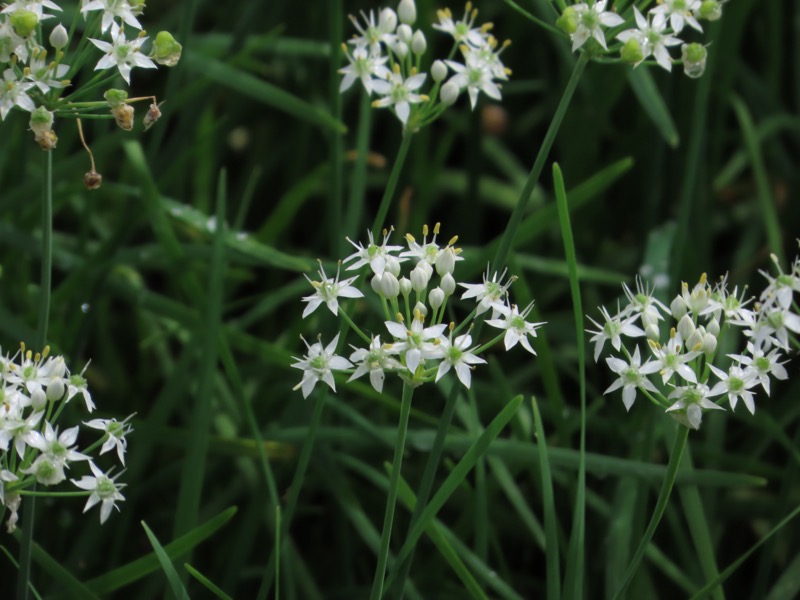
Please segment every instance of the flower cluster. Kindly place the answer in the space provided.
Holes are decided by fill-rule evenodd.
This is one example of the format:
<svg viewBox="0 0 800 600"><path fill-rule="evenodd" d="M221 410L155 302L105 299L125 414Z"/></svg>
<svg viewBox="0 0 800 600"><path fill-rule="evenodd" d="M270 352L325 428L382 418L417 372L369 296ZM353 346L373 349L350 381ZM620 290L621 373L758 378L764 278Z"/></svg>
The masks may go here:
<svg viewBox="0 0 800 600"><path fill-rule="evenodd" d="M376 20L374 12L362 13L361 19L350 17L358 33L343 48L349 64L339 71L344 76L339 90L345 92L359 79L368 95L376 94L379 98L373 102L373 107L389 107L403 124L414 130L433 121L466 90L473 110L480 92L496 100L501 100L500 81L507 80L510 71L501 63L500 54L509 42L500 45L494 36L490 34L491 22L475 28L476 10L467 2L464 16L456 21L448 8L438 11L438 23L432 27L451 36L462 56L463 62L452 60L435 60L430 67L430 79L434 82L429 94L420 93L428 78L428 73L421 71L427 48L427 38L421 29L412 29L417 17L414 0L401 0L396 11L390 8L381 9Z"/></svg>
<svg viewBox="0 0 800 600"><path fill-rule="evenodd" d="M635 67L650 57L665 70L671 71L674 60L670 53L670 48L681 46L681 60L686 75L693 78L701 77L705 69L707 57L706 47L698 42L686 43L678 37L692 29L699 33L704 32L700 20L714 21L721 17L724 0L660 0L643 15L642 11L653 2L639 3L633 6L626 18L607 8L608 0L597 0L591 5L581 2L566 7L557 21L559 28L571 37L573 52L583 47L591 38L604 53L610 52L607 46L605 29L619 27L625 24L635 25L616 34L615 39L622 43L618 51L621 59Z"/></svg>
<svg viewBox="0 0 800 600"><path fill-rule="evenodd" d="M510 302L508 290L514 279L501 274L485 275L482 283L460 283L454 278L455 265L463 259L455 236L444 247L437 242L440 227L437 223L430 240L425 226L421 243L410 234L406 235L407 247L389 244L390 231L384 231L382 243L377 244L370 232L367 246L348 240L356 250L340 264L335 277L331 278L320 268L320 281L309 280L315 291L302 299L307 305L303 313L305 318L323 304L335 315L341 315L367 345L362 347L352 346L353 350L348 359L335 354L339 338L338 334L327 346L320 341L307 345L308 353L292 365L304 372L298 387L306 398L319 380L336 390L332 371L351 372L350 381L368 374L375 391L382 392L386 373L396 373L407 383L416 386L428 381L437 381L452 370L463 385L470 388L472 368L486 361L479 355L502 339L507 351L518 344L530 353L535 354L529 340L541 324L526 321L532 305L522 310ZM354 323L339 304L338 298L362 298L366 295L354 285L359 275L340 280L341 269L344 264L348 272L368 268L369 286L381 305L385 331L368 335ZM459 324L444 321L448 305L460 286L464 289L460 299L474 301L474 310ZM480 346L473 343L471 328L478 317L484 318L487 325L502 330L494 339Z"/></svg>
<svg viewBox="0 0 800 600"><path fill-rule="evenodd" d="M177 63L182 48L168 32L159 32L151 46L150 54L145 54L144 47L148 40L139 21L144 5L140 0L82 0L80 11L87 22L85 40L74 40L74 29L68 31L58 18L63 9L52 0L17 0L0 10L0 70L4 74L0 92L0 119L5 120L10 111L17 109L31 113L30 126L39 145L46 151L55 148L58 139L52 127L56 116L76 117L101 111L127 129L132 129L133 109L124 101L118 102L120 94L118 89L113 101L75 101L81 90L72 90L65 96L61 95L72 86L70 80L82 68L84 59L96 60L94 70L117 69L98 83L110 82L118 73L129 86L132 68L157 68L156 63L171 66ZM95 59L83 50L88 41L103 53L99 59ZM152 105L148 114L152 120L158 106L153 97L129 100L152 100ZM99 82L93 78L92 87Z"/></svg>
<svg viewBox="0 0 800 600"><path fill-rule="evenodd" d="M758 299L747 297L736 288L729 291L726 278L711 286L704 275L692 289L685 282L669 307L658 300L638 280L636 291L623 286L628 303L613 316L604 307L600 308L603 324L590 319L597 329L591 330L596 362L609 342L618 355L605 358L609 369L618 376L605 393L611 393L621 388L624 405L629 411L639 392L688 427L699 429L704 411L724 409L722 405L727 402L733 411L740 399L751 414L755 412L755 397L758 386L769 396L771 379L786 379L788 375L784 365L791 335L800 333L800 318L793 300L794 291L800 291L800 259L796 259L789 274L779 270L776 277L766 274L768 285ZM714 365L720 338L733 327L739 329L744 337L743 348L737 353L728 354L725 370ZM638 340L647 344L645 361ZM666 319L673 319L672 327L663 326ZM662 332L669 330L668 336L662 338Z"/></svg>
<svg viewBox="0 0 800 600"><path fill-rule="evenodd" d="M71 463L86 461L93 475L69 480L77 487L89 493L84 511L101 502L100 523L107 519L116 502L125 500L120 491L125 486L96 466L91 454L99 448L98 455L114 449L120 462L124 467L127 446L126 435L132 431L128 418L121 422L114 419L93 419L83 423L87 427L101 431L103 436L79 451L78 444L79 425L60 430L56 424L66 404L79 396L87 411L92 412L95 407L84 375L70 372L62 356L50 356L48 347L40 354L26 351L24 345L14 357L0 356L0 506L10 511L7 530L14 531L18 518L18 509L26 489L36 483L49 487L65 482Z"/></svg>

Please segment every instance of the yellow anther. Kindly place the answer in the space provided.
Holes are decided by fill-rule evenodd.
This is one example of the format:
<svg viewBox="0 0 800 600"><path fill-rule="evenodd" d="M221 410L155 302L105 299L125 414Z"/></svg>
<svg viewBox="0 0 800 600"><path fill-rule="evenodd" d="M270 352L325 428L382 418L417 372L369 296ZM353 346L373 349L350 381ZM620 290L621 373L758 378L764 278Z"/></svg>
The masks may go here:
<svg viewBox="0 0 800 600"><path fill-rule="evenodd" d="M423 226L423 235L426 236L428 235L428 226L429 225L425 224Z"/></svg>
<svg viewBox="0 0 800 600"><path fill-rule="evenodd" d="M440 230L440 224L441 223L437 222L434 227L434 231L433 229L435 235L438 235Z"/></svg>
<svg viewBox="0 0 800 600"><path fill-rule="evenodd" d="M705 285L707 280L707 275L705 272L701 274L699 282L700 285Z"/></svg>
<svg viewBox="0 0 800 600"><path fill-rule="evenodd" d="M50 346L48 345L46 345L42 353L42 356L46 358L49 355L50 351Z"/></svg>
<svg viewBox="0 0 800 600"><path fill-rule="evenodd" d="M454 246L457 242L458 238L457 234L456 236L452 237L448 243L448 246Z"/></svg>
<svg viewBox="0 0 800 600"><path fill-rule="evenodd" d="M407 240L413 243L417 242L416 241L412 234L408 233L405 236Z"/></svg>
<svg viewBox="0 0 800 600"><path fill-rule="evenodd" d="M675 338L676 334L676 327L675 329L674 327L670 329L670 339L671 339Z"/></svg>

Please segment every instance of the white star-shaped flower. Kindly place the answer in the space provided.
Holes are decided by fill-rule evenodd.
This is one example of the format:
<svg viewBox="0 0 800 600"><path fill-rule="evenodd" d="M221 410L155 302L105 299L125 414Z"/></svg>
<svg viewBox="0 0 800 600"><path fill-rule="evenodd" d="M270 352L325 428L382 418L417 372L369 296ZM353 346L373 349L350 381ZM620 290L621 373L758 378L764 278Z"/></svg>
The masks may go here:
<svg viewBox="0 0 800 600"><path fill-rule="evenodd" d="M303 370L303 379L293 389L302 389L303 397L307 398L318 381L323 381L335 392L335 382L332 374L332 370L343 370L354 367L348 360L334 353L338 344L339 334L337 334L331 342L325 348L320 341L310 345L303 338L308 350L306 356L301 359L293 357L296 362L290 366Z"/></svg>
<svg viewBox="0 0 800 600"><path fill-rule="evenodd" d="M96 47L106 53L96 65L95 70L102 70L117 67L125 82L130 84L130 72L133 67L150 68L157 68L156 64L148 57L141 52L141 46L149 38L145 37L138 37L132 40L126 39L125 34L120 26L113 22L111 26L111 33L112 43L92 38L89 39Z"/></svg>
<svg viewBox="0 0 800 600"><path fill-rule="evenodd" d="M355 287L351 285L359 276L355 276L339 281L339 270L338 266L336 277L332 279L327 277L320 262L320 267L319 274L322 281L313 281L309 277L304 275L315 289L315 294L305 297L301 300L308 303L301 316L304 318L316 310L321 304L325 303L329 309L334 315L338 315L338 297L353 298L358 298L363 297L363 293Z"/></svg>

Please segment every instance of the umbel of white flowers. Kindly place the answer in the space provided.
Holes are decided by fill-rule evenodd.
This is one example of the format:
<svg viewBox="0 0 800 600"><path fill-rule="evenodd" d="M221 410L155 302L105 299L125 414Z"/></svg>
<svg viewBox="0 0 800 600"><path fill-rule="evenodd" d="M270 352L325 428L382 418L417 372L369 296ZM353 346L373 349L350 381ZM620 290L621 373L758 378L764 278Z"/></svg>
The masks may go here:
<svg viewBox="0 0 800 600"><path fill-rule="evenodd" d="M723 409L726 402L733 411L740 400L752 415L755 411L755 400L759 389L769 396L771 379L787 380L788 374L784 366L791 336L800 333L800 315L796 314L793 294L800 291L800 259L795 259L788 274L782 271L773 257L777 275L763 274L769 282L758 299L728 288L726 277L713 286L708 283L705 275L691 288L685 283L668 308L637 280L636 292L623 285L627 303L612 316L605 307L600 307L602 323L590 318L596 329L591 330L595 361L608 350L607 341L616 356L605 357L606 364L616 377L605 394L622 389L622 400L628 411L640 393L689 428L699 429L704 412ZM744 341L738 352L718 357L719 339L735 328L742 332ZM723 369L713 363L721 359L727 366ZM661 322L672 319L672 325L668 327Z"/></svg>
<svg viewBox="0 0 800 600"><path fill-rule="evenodd" d="M536 330L544 323L532 323L527 320L532 304L521 310L510 301L509 288L515 278L487 271L481 283L457 282L454 274L457 262L463 260L461 249L456 247L457 236L442 246L436 241L441 227L436 223L431 240L425 225L421 244L410 233L405 236L407 247L389 244L390 231L383 231L383 241L378 245L369 231L367 245L348 240L356 250L337 266L336 276L331 279L320 266L318 281L307 278L315 291L302 299L307 304L302 317L308 317L324 304L332 314L343 317L364 342L365 346L354 346L348 359L336 354L339 343L339 334L328 345L319 340L312 344L304 341L308 350L304 357L295 359L293 367L304 371L297 387L306 398L320 380L335 391L334 370L350 373L349 381L368 375L374 390L382 392L386 374L395 374L408 384L416 386L426 382L437 381L452 371L464 386L470 387L473 368L486 362L479 355L502 340L507 351L518 344L530 353L536 354L529 338L536 338ZM341 279L341 269L344 264L347 271L366 271L370 281L366 291L376 295L382 308L382 330L368 335L346 312L339 300L343 298L357 300L366 294L356 286L359 275ZM472 311L461 323L444 322L447 306L453 299L459 286L464 290L459 299L475 302ZM470 330L478 318L501 332L484 345L475 344Z"/></svg>

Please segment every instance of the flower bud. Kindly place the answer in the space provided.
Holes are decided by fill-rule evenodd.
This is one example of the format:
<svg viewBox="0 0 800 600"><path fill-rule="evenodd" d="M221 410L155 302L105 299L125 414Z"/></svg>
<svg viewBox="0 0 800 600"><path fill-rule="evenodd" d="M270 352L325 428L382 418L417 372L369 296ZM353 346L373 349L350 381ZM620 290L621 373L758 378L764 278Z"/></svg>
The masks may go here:
<svg viewBox="0 0 800 600"><path fill-rule="evenodd" d="M404 59L407 55L409 50L408 44L398 40L391 45L391 49L394 54L400 59Z"/></svg>
<svg viewBox="0 0 800 600"><path fill-rule="evenodd" d="M38 412L44 410L47 403L47 397L44 391L40 388L35 388L31 393L31 404L34 410Z"/></svg>
<svg viewBox="0 0 800 600"><path fill-rule="evenodd" d="M577 10L572 6L568 6L563 12L561 16L556 21L556 25L560 30L569 35L574 34L577 30L579 22L579 16Z"/></svg>
<svg viewBox="0 0 800 600"><path fill-rule="evenodd" d="M410 279L412 287L416 292L421 293L426 289L431 275L424 269L419 266L424 263L420 263L410 272Z"/></svg>
<svg viewBox="0 0 800 600"><path fill-rule="evenodd" d="M456 282L451 273L447 273L441 277L440 286L439 286L444 292L448 296L452 295L455 291L456 287Z"/></svg>
<svg viewBox="0 0 800 600"><path fill-rule="evenodd" d="M718 20L722 14L722 3L718 0L703 0L700 5L700 6L696 11L696 18L703 19L710 21Z"/></svg>
<svg viewBox="0 0 800 600"><path fill-rule="evenodd" d="M400 294L399 282L396 276L386 270L383 274L380 287L381 287L382 295L387 298L395 298Z"/></svg>
<svg viewBox="0 0 800 600"><path fill-rule="evenodd" d="M409 25L403 24L397 27L397 37L402 43L408 44L411 42L413 35L413 30Z"/></svg>
<svg viewBox="0 0 800 600"><path fill-rule="evenodd" d="M169 67L173 67L179 62L182 52L182 45L176 41L172 34L166 31L161 31L156 36L153 43L152 56L156 63Z"/></svg>
<svg viewBox="0 0 800 600"><path fill-rule="evenodd" d="M427 316L428 312L428 310L426 306L421 302L417 302L413 310L414 314L418 313L423 317Z"/></svg>
<svg viewBox="0 0 800 600"><path fill-rule="evenodd" d="M396 277L400 276L401 266L400 261L395 256L389 255L385 257L384 271L389 272Z"/></svg>
<svg viewBox="0 0 800 600"><path fill-rule="evenodd" d="M445 293L441 288L437 287L430 291L428 296L428 300L431 306L434 310L438 310L444 302L445 298Z"/></svg>
<svg viewBox="0 0 800 600"><path fill-rule="evenodd" d="M686 338L685 347L687 351L691 351L702 348L703 346L705 330L701 326L692 333L692 335Z"/></svg>
<svg viewBox="0 0 800 600"><path fill-rule="evenodd" d="M684 340L688 340L691 335L695 332L696 327L691 317L687 313L678 321L677 329L681 336Z"/></svg>
<svg viewBox="0 0 800 600"><path fill-rule="evenodd" d="M61 399L64 395L65 387L62 379L56 378L47 385L46 394L48 401L57 401Z"/></svg>
<svg viewBox="0 0 800 600"><path fill-rule="evenodd" d="M435 261L436 272L441 276L447 273L453 273L455 262L455 254L454 250L450 245L441 250Z"/></svg>
<svg viewBox="0 0 800 600"><path fill-rule="evenodd" d="M393 33L397 26L397 14L390 8L384 8L380 13L378 26L383 32Z"/></svg>
<svg viewBox="0 0 800 600"><path fill-rule="evenodd" d="M639 64L644 58L644 52L640 40L634 37L632 37L625 42L620 52L621 59L625 62L635 65Z"/></svg>
<svg viewBox="0 0 800 600"><path fill-rule="evenodd" d="M405 297L409 296L412 290L412 285L410 280L406 277L399 278L399 285L400 293Z"/></svg>
<svg viewBox="0 0 800 600"><path fill-rule="evenodd" d="M706 331L711 335L715 337L719 336L720 330L720 325L717 318L712 318L706 326Z"/></svg>
<svg viewBox="0 0 800 600"><path fill-rule="evenodd" d="M714 353L717 347L717 337L707 332L703 337L703 350L706 355L710 355Z"/></svg>
<svg viewBox="0 0 800 600"><path fill-rule="evenodd" d="M659 329L657 323L651 323L645 327L645 332L647 339L657 342L660 336Z"/></svg>
<svg viewBox="0 0 800 600"><path fill-rule="evenodd" d="M449 106L455 103L460 92L460 88L450 80L442 85L440 92L440 99L445 106Z"/></svg>
<svg viewBox="0 0 800 600"><path fill-rule="evenodd" d="M427 47L427 44L425 36L421 30L417 30L414 34L412 38L411 45L412 52L417 55L425 54L424 53Z"/></svg>
<svg viewBox="0 0 800 600"><path fill-rule="evenodd" d="M685 74L691 78L698 78L702 76L706 68L707 56L707 49L701 44L695 42L690 44L684 44L681 46L683 66Z"/></svg>
<svg viewBox="0 0 800 600"><path fill-rule="evenodd" d="M65 27L59 23L52 31L49 37L50 45L57 50L60 50L68 45L68 33Z"/></svg>
<svg viewBox="0 0 800 600"><path fill-rule="evenodd" d="M378 295L382 295L382 282L383 274L375 274L371 280L370 284L373 291Z"/></svg>
<svg viewBox="0 0 800 600"><path fill-rule="evenodd" d="M676 320L680 320L688 311L687 307L681 296L677 295L673 300L670 306L671 314Z"/></svg>
<svg viewBox="0 0 800 600"><path fill-rule="evenodd" d="M84 175L84 183L85 187L89 190L94 190L99 188L102 184L102 175L93 169Z"/></svg>
<svg viewBox="0 0 800 600"><path fill-rule="evenodd" d="M417 15L416 10L416 6L414 0L400 0L397 12L400 22L406 24L410 25L414 23Z"/></svg>
<svg viewBox="0 0 800 600"><path fill-rule="evenodd" d="M9 18L9 21L15 33L24 38L31 34L35 29L39 22L39 17L33 11L22 9L18 9L13 12Z"/></svg>
<svg viewBox="0 0 800 600"><path fill-rule="evenodd" d="M119 106L125 103L128 97L128 92L124 90L113 89L109 89L104 93L103 97L107 102L110 108L115 108L113 107Z"/></svg>
<svg viewBox="0 0 800 600"><path fill-rule="evenodd" d="M646 328L652 325L653 326L658 327L658 318L653 314L649 312L643 312L641 315L641 319L642 325Z"/></svg>
<svg viewBox="0 0 800 600"><path fill-rule="evenodd" d="M431 264L425 260L420 260L414 268L419 268L425 272L428 278L432 277L433 272L433 268Z"/></svg>
<svg viewBox="0 0 800 600"><path fill-rule="evenodd" d="M437 59L432 65L430 70L433 81L437 83L443 80L447 76L448 70L446 64L442 61Z"/></svg>

